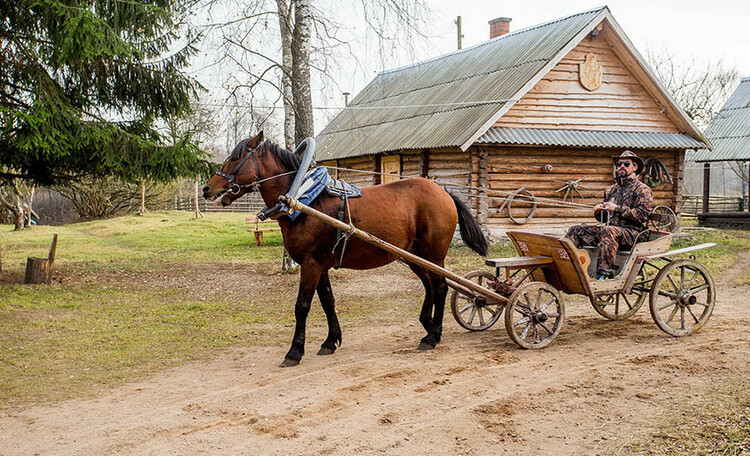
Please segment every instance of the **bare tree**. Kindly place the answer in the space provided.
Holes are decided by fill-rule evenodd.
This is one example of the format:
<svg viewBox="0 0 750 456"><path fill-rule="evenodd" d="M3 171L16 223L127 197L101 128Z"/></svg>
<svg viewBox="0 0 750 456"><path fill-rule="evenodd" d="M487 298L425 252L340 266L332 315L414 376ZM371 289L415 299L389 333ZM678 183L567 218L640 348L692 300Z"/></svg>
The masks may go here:
<svg viewBox="0 0 750 456"><path fill-rule="evenodd" d="M672 53L665 49L657 52L647 47L645 56L650 65L665 86L679 104L696 124L699 128L705 128L717 114L740 80L736 68L727 67L721 60L713 61L698 61L694 58L686 60L678 60Z"/></svg>
<svg viewBox="0 0 750 456"><path fill-rule="evenodd" d="M19 178L8 178L3 180L0 186L0 206L10 213L16 230L22 230L30 225L33 212L32 206L35 190L35 185ZM3 172L8 170L3 166Z"/></svg>

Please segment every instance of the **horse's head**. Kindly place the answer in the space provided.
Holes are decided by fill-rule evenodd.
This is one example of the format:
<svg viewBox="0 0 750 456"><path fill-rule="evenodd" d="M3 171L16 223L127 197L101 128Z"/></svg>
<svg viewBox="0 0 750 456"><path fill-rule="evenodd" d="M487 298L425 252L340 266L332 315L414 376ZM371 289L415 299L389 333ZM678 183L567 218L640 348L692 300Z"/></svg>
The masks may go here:
<svg viewBox="0 0 750 456"><path fill-rule="evenodd" d="M254 137L246 139L238 143L232 152L223 163L221 170L214 175L203 188L203 195L205 199L215 201L223 206L227 206L244 194L255 189L255 183L260 179L259 174L257 151L258 147L263 141L264 135L262 131Z"/></svg>

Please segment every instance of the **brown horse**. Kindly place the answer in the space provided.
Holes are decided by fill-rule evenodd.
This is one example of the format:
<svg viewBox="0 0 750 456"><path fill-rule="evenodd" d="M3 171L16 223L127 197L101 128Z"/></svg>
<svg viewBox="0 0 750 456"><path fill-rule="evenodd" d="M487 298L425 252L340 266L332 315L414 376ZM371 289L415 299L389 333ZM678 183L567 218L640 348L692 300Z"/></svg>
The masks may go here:
<svg viewBox="0 0 750 456"><path fill-rule="evenodd" d="M351 222L357 227L442 267L458 221L462 238L468 247L486 257L487 241L465 204L430 180L422 179L408 179L362 189L362 197L348 200ZM302 214L293 222L285 215L278 219L284 244L292 259L302 266L299 288L295 309L296 327L291 346L282 365L293 366L298 364L304 353L306 319L316 289L328 323L328 334L319 351L319 355L332 354L341 343L341 331L337 317L328 272L335 262L333 252L336 241L336 229L315 218ZM221 171L212 177L203 189L204 198L228 205L245 193L258 189L267 207L276 206L280 195L287 193L302 158L264 139L262 131L257 136L241 141L224 163ZM447 287L445 278L414 265L409 266L425 286L425 296L419 320L427 332L418 347L422 350L433 349L440 340ZM376 268L397 260L396 256L352 236L347 245L340 267L360 270ZM341 204L339 198L327 196L324 191L310 206L335 218Z"/></svg>

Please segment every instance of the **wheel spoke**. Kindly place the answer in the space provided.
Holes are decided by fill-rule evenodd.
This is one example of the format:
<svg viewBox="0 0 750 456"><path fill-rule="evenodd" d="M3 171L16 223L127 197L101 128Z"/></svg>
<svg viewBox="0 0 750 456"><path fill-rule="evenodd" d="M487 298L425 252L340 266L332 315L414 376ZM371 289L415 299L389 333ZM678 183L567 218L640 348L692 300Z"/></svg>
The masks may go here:
<svg viewBox="0 0 750 456"><path fill-rule="evenodd" d="M681 329L684 330L685 328L685 308L683 307L680 308L680 313Z"/></svg>
<svg viewBox="0 0 750 456"><path fill-rule="evenodd" d="M673 305L677 306L677 300L675 299L668 303L661 306L660 306L658 310L661 311Z"/></svg>
<svg viewBox="0 0 750 456"><path fill-rule="evenodd" d="M471 325L476 314L476 307L472 307L471 312L467 321L468 324Z"/></svg>
<svg viewBox="0 0 750 456"><path fill-rule="evenodd" d="M667 324L669 324L676 314L679 307L676 303L675 303L674 307L669 317L666 321Z"/></svg>
<svg viewBox="0 0 750 456"><path fill-rule="evenodd" d="M541 305L539 309L540 311L544 311L549 305L556 301L556 299L553 295L549 300L542 305Z"/></svg>
<svg viewBox="0 0 750 456"><path fill-rule="evenodd" d="M689 291L691 294L695 294L700 292L704 290L709 288L709 284L708 283L704 283L700 285L699 285L694 288L689 289Z"/></svg>
<svg viewBox="0 0 750 456"><path fill-rule="evenodd" d="M669 292L669 291L664 289L660 289L658 293L658 294L662 296L666 296L673 299L677 298L677 294L675 293Z"/></svg>
<svg viewBox="0 0 750 456"><path fill-rule="evenodd" d="M697 302L693 305L700 305L707 308L708 306L709 308L709 304L706 302Z"/></svg>
<svg viewBox="0 0 750 456"><path fill-rule="evenodd" d="M534 310L538 310L540 309L539 302L541 301L542 295L544 290L540 288L538 291L537 296L535 300L535 306L531 308Z"/></svg>
<svg viewBox="0 0 750 456"><path fill-rule="evenodd" d="M632 309L633 307L625 294L621 294L622 297L629 309Z"/></svg>
<svg viewBox="0 0 750 456"><path fill-rule="evenodd" d="M462 314L468 310L474 307L474 306L473 302L471 302L457 312L460 314Z"/></svg>
<svg viewBox="0 0 750 456"><path fill-rule="evenodd" d="M534 324L533 327L534 343L538 343L539 341L539 336L538 325Z"/></svg>
<svg viewBox="0 0 750 456"><path fill-rule="evenodd" d="M529 317L525 317L521 319L520 319L514 323L514 326L517 326L527 324L529 321Z"/></svg>
<svg viewBox="0 0 750 456"><path fill-rule="evenodd" d="M532 325L532 323L533 322L529 321L524 329L521 334L520 337L522 340L525 340L526 336L527 336L528 332Z"/></svg>
<svg viewBox="0 0 750 456"><path fill-rule="evenodd" d="M560 314L558 313L545 313L548 317L555 318L559 318L560 316Z"/></svg>
<svg viewBox="0 0 750 456"><path fill-rule="evenodd" d="M490 313L490 317L493 318L496 313L496 311L491 309L490 307L484 307L483 309Z"/></svg>
<svg viewBox="0 0 750 456"><path fill-rule="evenodd" d="M686 268L684 267L680 267L680 290L686 289L685 288L685 272Z"/></svg>
<svg viewBox="0 0 750 456"><path fill-rule="evenodd" d="M539 324L546 330L549 335L551 335L554 333L546 326L547 325L543 323Z"/></svg>
<svg viewBox="0 0 750 456"><path fill-rule="evenodd" d="M614 312L616 316L617 315L619 314L619 308L620 294L616 294L614 298L615 304L615 308Z"/></svg>
<svg viewBox="0 0 750 456"><path fill-rule="evenodd" d="M688 307L688 310L690 314L695 321L695 323L699 323L700 321L698 317L696 316L691 307Z"/></svg>
<svg viewBox="0 0 750 456"><path fill-rule="evenodd" d="M686 289L690 289L695 279L699 273L700 272L699 270L695 270L693 275L686 286L685 287Z"/></svg>
<svg viewBox="0 0 750 456"><path fill-rule="evenodd" d="M479 320L480 326L484 326L485 324L482 308L478 308L477 311L478 309Z"/></svg>
<svg viewBox="0 0 750 456"><path fill-rule="evenodd" d="M672 286L675 293L679 294L680 290L680 289L671 276L671 275L668 274L666 277L668 278L671 283Z"/></svg>

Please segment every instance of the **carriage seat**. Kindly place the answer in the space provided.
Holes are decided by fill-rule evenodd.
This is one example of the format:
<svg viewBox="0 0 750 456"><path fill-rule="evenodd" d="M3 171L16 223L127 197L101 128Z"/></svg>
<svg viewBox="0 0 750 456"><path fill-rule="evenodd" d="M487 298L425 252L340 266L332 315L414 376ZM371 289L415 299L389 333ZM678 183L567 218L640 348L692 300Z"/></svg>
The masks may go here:
<svg viewBox="0 0 750 456"><path fill-rule="evenodd" d="M663 242L655 242L667 236L671 237L670 233L654 230L649 230L643 232L639 235L635 244L629 248L620 247L617 252L615 260L615 277L619 273L622 267L631 255L638 250L644 250L650 253L660 253L663 248ZM588 265L587 272L590 277L595 277L596 273L598 247L592 246L583 246L582 250L586 252L591 260ZM666 251L669 247L669 243L667 243Z"/></svg>

